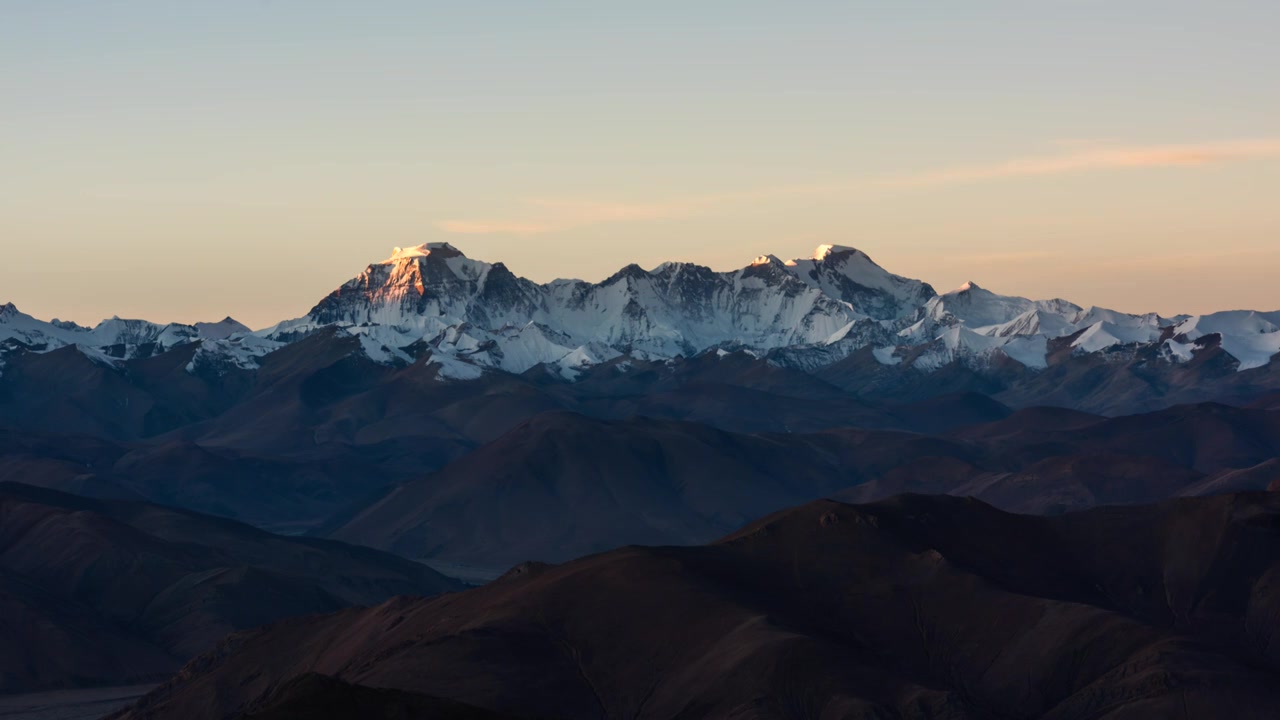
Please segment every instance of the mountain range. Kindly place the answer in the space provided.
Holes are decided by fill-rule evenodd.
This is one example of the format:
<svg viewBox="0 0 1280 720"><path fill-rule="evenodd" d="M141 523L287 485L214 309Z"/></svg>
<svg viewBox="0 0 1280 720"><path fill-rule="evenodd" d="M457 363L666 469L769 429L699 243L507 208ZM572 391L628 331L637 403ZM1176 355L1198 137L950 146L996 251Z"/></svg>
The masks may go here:
<svg viewBox="0 0 1280 720"><path fill-rule="evenodd" d="M964 426L939 434L843 427L808 433L731 433L702 424L646 418L602 420L571 413L543 413L441 469L405 483L352 513L331 519L329 536L432 562L457 563L500 571L523 560L559 562L628 544L687 545L707 542L767 513L826 496L867 503L907 492L970 496L1009 511L1052 515L1099 506L1151 503L1169 498L1266 489L1280 479L1280 412L1203 404L1114 419L1046 408L1021 410L995 421Z"/></svg>
<svg viewBox="0 0 1280 720"><path fill-rule="evenodd" d="M742 269L723 273L690 263L667 262L649 271L631 264L599 283L563 279L542 285L515 275L504 264L473 260L446 242L396 250L318 302L308 314L253 333L230 318L217 324L169 325L112 318L91 329L60 321L42 322L19 312L12 304L0 308L0 363L11 363L14 355L73 347L104 366L154 356L187 344L198 346L184 368L190 373L259 368L264 357L317 332L332 331L356 339L359 353L379 364L399 366L420 362L433 366L440 381L472 381L495 371L520 374L539 369L570 382L580 380L599 367L625 374L634 364L739 352L836 381L865 396L889 393L902 384L1004 393L1015 406L1042 395L1045 375L1056 385L1107 369L1137 381L1101 394L1120 398L1113 402L1077 392L1075 406L1097 412L1135 411L1159 406L1162 388L1198 387L1203 399L1219 399L1277 385L1271 359L1280 351L1280 311L1232 311L1171 317L1081 307L1062 299L1034 300L997 294L972 283L939 295L929 284L890 273L856 248L821 245L811 257L786 261L765 254Z"/></svg>
<svg viewBox="0 0 1280 720"><path fill-rule="evenodd" d="M366 717L433 717L423 709L451 702L476 717L483 709L501 715L566 718L893 718L1103 720L1150 718L1272 718L1280 704L1280 593L1280 494L1250 493L1043 517L1007 514L972 499L907 495L867 506L818 501L760 519L706 547L629 547L559 565L522 564L486 587L429 599L398 598L377 607L285 621L228 639L117 717L122 720L266 717L333 717L337 714L289 715L289 711L361 699Z"/></svg>
<svg viewBox="0 0 1280 720"><path fill-rule="evenodd" d="M1272 495L1280 486L1280 316L1260 311L1162 318L999 295L971 283L947 294L882 269L862 252L833 245L791 262L767 255L731 273L671 262L649 271L630 265L604 281L535 283L441 243L397 250L295 318L255 332L233 320L185 325L111 319L91 329L0 307L0 634L0 692L157 680L200 655L129 717L321 717L358 707L370 717L665 716L792 717L818 713L919 717L1126 717L1219 704L1246 712L1273 704ZM449 575L495 584L465 593Z"/></svg>
<svg viewBox="0 0 1280 720"><path fill-rule="evenodd" d="M454 502L486 514L491 487L467 479L483 471L530 481L527 468L559 468L558 482L641 492L661 510L641 517L615 499L612 509L561 494L545 509L569 512L566 527L576 527L580 509L616 519L537 547L532 557L561 559L621 542L703 542L762 513L831 493L862 500L880 498L893 489L975 493L1009 509L1041 511L1160 499L1159 493L1082 491L1086 469L1102 477L1163 472L1146 453L1123 448L1108 453L1144 461L1066 463L1082 446L1064 435L1033 477L1056 476L1072 494L997 493L1028 479L1030 464L1007 454L954 452L954 437L902 451L917 459L944 456L955 460L926 476L913 469L836 460L850 452L801 450L852 443L853 434L832 440L834 430L858 428L897 448L902 432L944 436L962 426L999 421L1015 411L1051 407L1075 410L1081 427L1126 414L1157 413L1182 404L1189 418L1209 418L1205 403L1244 406L1280 389L1280 364L1239 348L1266 348L1280 337L1272 314L1236 312L1168 319L996 295L971 283L939 296L927 284L890 274L858 250L823 245L812 258L788 261L765 255L741 270L723 273L671 262L648 272L631 265L603 282L560 281L539 285L438 243L396 252L321 300L308 315L254 333L233 320L187 326L112 319L92 329L58 321L43 323L5 305L0 317L0 477L95 497L164 503L284 532L332 533L417 557L478 556L494 536L464 543L465 532L431 551L414 529L437 512L436 529L449 526ZM689 485L654 496L687 456L734 474L752 457L741 504L698 504ZM1266 457L1205 464L1160 458L1178 468L1161 487L1179 488L1206 473L1245 472ZM755 448L776 446L800 459L787 463ZM410 515L393 519L370 507L377 502ZM487 561L499 564L528 558L495 553ZM410 495L416 503L398 507L391 499ZM596 457L614 442L615 456ZM524 466L509 462L533 452Z"/></svg>

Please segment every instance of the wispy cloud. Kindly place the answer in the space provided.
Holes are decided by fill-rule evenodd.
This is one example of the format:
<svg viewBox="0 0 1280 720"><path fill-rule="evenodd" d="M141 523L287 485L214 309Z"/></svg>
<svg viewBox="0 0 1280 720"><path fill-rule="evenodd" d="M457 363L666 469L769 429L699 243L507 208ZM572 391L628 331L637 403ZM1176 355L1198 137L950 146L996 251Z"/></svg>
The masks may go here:
<svg viewBox="0 0 1280 720"><path fill-rule="evenodd" d="M1280 248L1245 247L1241 248L1212 247L1201 251L1164 252L1150 255L1109 258L1107 263L1111 270L1157 272L1184 271L1203 271L1210 268L1227 267L1249 267L1262 268L1269 272L1280 259Z"/></svg>
<svg viewBox="0 0 1280 720"><path fill-rule="evenodd" d="M661 219L684 214L697 202L679 201L664 203L631 203L537 198L521 201L525 217L516 220L498 219L470 220L466 219L444 220L437 223L437 227L446 232L462 234L489 234L532 235L560 232L585 226L612 223Z"/></svg>
<svg viewBox="0 0 1280 720"><path fill-rule="evenodd" d="M477 220L444 220L436 223L438 228L449 233L473 235L496 234L519 235L532 235L549 233L567 228L548 223L529 221Z"/></svg>
<svg viewBox="0 0 1280 720"><path fill-rule="evenodd" d="M1064 256L1065 252L1054 250L1026 250L1022 251L993 252L989 253L965 253L962 257L948 258L948 262L959 262L979 266L998 264L1015 264L1032 263L1059 259ZM902 255L924 255L929 256L936 255L935 251L931 250L927 252L911 253L898 253Z"/></svg>
<svg viewBox="0 0 1280 720"><path fill-rule="evenodd" d="M642 203L538 198L521 201L522 211L516 218L448 219L435 223L444 232L463 234L535 235L556 233L601 224L677 218L739 206L794 197L836 196L880 189L903 189L937 187L1112 170L1151 168L1187 168L1264 158L1280 158L1280 138L1257 139L1162 145L1117 145L1107 141L1069 141L1057 144L1065 149L1058 153L1018 158L999 162L923 170L896 175L855 178L843 182L777 187Z"/></svg>
<svg viewBox="0 0 1280 720"><path fill-rule="evenodd" d="M1046 176L1114 169L1180 167L1200 166L1225 162L1270 157L1280 157L1280 139L1264 139L1161 146L1086 147L1065 153L1016 159L1000 163L949 168L881 179L878 184L893 186L921 186L959 184L1024 177Z"/></svg>

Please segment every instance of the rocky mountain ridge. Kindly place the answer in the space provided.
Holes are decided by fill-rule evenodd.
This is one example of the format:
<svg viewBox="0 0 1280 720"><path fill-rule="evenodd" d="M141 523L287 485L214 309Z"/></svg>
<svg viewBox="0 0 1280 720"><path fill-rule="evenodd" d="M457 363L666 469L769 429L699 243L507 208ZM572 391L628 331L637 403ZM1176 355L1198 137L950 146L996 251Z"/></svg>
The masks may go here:
<svg viewBox="0 0 1280 720"><path fill-rule="evenodd" d="M821 245L811 257L786 261L765 254L739 270L722 272L691 263L668 262L648 271L633 263L603 281L559 280L542 285L516 275L503 264L471 259L447 242L396 250L322 299L305 315L254 333L232 320L189 326L112 318L91 329L57 321L43 323L6 304L0 311L0 353L41 352L72 345L105 364L154 355L184 344L201 343L187 369L255 368L263 356L327 327L358 339L362 353L376 362L398 366L420 360L436 365L441 380L471 380L489 371L524 373L541 366L566 380L579 380L587 368L610 365L625 373L630 360L656 361L741 350L778 364L816 372L868 348L880 366L928 374L955 364L984 374L1009 361L1026 372L1046 369L1055 354L1131 357L1144 350L1169 366L1189 363L1207 348L1221 348L1241 371L1267 366L1280 350L1280 312L1236 311L1170 317L1082 307L1063 299L1036 300L997 294L972 282L940 295L926 283L890 273L858 249L835 245Z"/></svg>

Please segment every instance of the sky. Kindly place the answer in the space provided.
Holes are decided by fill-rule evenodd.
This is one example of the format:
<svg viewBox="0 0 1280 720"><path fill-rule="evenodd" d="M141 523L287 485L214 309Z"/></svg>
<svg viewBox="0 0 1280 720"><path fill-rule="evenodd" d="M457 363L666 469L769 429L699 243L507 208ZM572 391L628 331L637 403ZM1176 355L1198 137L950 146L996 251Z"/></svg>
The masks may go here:
<svg viewBox="0 0 1280 720"><path fill-rule="evenodd" d="M187 322L233 316L256 328L304 314L323 295L397 247L441 240L540 282L563 276L599 281L629 262L696 261L722 271L743 266L762 253L802 258L824 243L858 246L888 270L949 289L971 280L996 292L1162 314L1280 308L1280 2L1097 0L772 2L696 0L638 2L287 0L192 2L125 0L0 0L0 298L37 317L93 322L112 315Z"/></svg>

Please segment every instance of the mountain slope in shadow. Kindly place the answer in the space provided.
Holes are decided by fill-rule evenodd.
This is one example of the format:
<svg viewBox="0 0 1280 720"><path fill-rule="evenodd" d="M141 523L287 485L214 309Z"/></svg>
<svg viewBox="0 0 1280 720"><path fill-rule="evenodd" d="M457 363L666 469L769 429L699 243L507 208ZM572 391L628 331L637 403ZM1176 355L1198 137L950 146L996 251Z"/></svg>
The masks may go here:
<svg viewBox="0 0 1280 720"><path fill-rule="evenodd" d="M691 544L707 542L757 517L864 482L911 457L945 457L977 462L973 451L962 443L908 433L851 429L809 434L738 434L695 423L638 418L612 422L562 412L542 414L433 475L405 484L358 513L332 535L338 539L397 552L410 557L508 567L524 560L560 561L628 544Z"/></svg>
<svg viewBox="0 0 1280 720"><path fill-rule="evenodd" d="M1106 418L1064 409L1035 408L1006 415L997 407L962 397L957 416L989 414L999 419L932 436L900 431L845 428L812 433L733 433L701 424L644 418L610 421L565 412L543 413L440 470L407 483L335 520L326 530L335 538L419 558L503 569L523 560L560 561L629 544L697 544L706 542L767 513L822 497L866 503L906 492L973 496L1006 510L1053 515L1100 505L1152 503L1178 496L1265 489L1280 473L1272 460L1280 455L1280 413L1208 403L1119 418Z"/></svg>
<svg viewBox="0 0 1280 720"><path fill-rule="evenodd" d="M1273 718L1280 705L1280 495L1256 493L1169 501L1160 505L1101 509L1050 517L1007 514L975 500L908 495L861 507L823 500L765 518L707 547L628 547L557 566L524 564L489 586L433 599L396 599L378 607L287 621L230 638L118 718L225 719L315 672L348 684L442 698L498 712L565 718L825 717L1123 719L1162 717Z"/></svg>
<svg viewBox="0 0 1280 720"><path fill-rule="evenodd" d="M230 632L292 616L328 612L355 605L371 605L401 594L427 595L459 589L459 584L421 565L375 551L331 541L276 536L239 523L144 503L90 499L13 483L0 483L0 684L0 692L21 692L47 688L130 683L162 678Z"/></svg>

